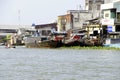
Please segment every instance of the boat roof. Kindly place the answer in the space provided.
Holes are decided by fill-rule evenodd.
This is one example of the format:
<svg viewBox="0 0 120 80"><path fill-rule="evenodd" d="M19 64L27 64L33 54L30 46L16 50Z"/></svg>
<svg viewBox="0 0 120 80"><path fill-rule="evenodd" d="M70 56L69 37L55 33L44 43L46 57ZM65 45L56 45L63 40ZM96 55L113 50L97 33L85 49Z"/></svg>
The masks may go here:
<svg viewBox="0 0 120 80"><path fill-rule="evenodd" d="M68 33L66 32L56 32L58 31L51 33L51 35L66 35Z"/></svg>

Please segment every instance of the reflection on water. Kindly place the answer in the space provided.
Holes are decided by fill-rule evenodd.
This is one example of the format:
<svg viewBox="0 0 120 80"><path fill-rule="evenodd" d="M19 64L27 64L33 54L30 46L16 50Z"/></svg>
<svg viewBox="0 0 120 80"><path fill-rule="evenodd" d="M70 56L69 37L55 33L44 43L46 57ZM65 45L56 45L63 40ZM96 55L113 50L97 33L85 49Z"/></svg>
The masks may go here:
<svg viewBox="0 0 120 80"><path fill-rule="evenodd" d="M0 47L0 80L120 80L120 75L119 77L120 71L120 51L96 50L78 50L60 49L31 49L23 47L18 47L15 49L7 49L3 47Z"/></svg>

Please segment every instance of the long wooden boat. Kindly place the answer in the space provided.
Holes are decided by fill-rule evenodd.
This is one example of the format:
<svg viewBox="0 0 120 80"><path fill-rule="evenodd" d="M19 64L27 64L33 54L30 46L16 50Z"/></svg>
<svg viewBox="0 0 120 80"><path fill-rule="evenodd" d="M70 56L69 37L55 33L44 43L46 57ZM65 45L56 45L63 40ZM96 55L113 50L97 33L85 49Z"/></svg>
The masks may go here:
<svg viewBox="0 0 120 80"><path fill-rule="evenodd" d="M25 46L29 48L40 48L44 47L49 48L54 48L59 47L63 44L61 42L50 40L43 40L45 41L41 41L35 42L37 41L29 43L25 43Z"/></svg>
<svg viewBox="0 0 120 80"><path fill-rule="evenodd" d="M31 47L36 48L40 48L45 47L52 48L61 47L63 44L62 39L65 37L63 36L67 34L57 33L53 33L55 34L51 34L50 36L45 36L31 37L27 37L24 39L25 43L25 46L29 48L33 48Z"/></svg>

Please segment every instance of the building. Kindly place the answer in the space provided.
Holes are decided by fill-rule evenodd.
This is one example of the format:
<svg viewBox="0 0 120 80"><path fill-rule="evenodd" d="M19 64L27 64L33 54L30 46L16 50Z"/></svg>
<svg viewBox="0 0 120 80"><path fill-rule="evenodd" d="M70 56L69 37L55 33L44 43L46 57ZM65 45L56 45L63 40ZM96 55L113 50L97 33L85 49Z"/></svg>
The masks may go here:
<svg viewBox="0 0 120 80"><path fill-rule="evenodd" d="M49 36L50 33L56 31L57 31L57 23L51 23L47 24L35 25L35 27L36 31L35 36Z"/></svg>
<svg viewBox="0 0 120 80"><path fill-rule="evenodd" d="M104 0L105 5L106 3L110 3L120 1L120 0Z"/></svg>
<svg viewBox="0 0 120 80"><path fill-rule="evenodd" d="M87 10L91 11L93 15L92 14L92 18L100 17L100 12L101 14L100 9L101 4L104 4L104 0L85 0L85 10ZM108 1L109 0L107 0L107 1Z"/></svg>
<svg viewBox="0 0 120 80"><path fill-rule="evenodd" d="M114 1L115 0L104 0L105 5L106 3L110 3Z"/></svg>
<svg viewBox="0 0 120 80"><path fill-rule="evenodd" d="M71 29L81 29L83 27L83 23L87 20L93 19L92 18L92 13L86 10L68 10L66 15L64 15L58 16L58 23L57 28L58 26L58 31L67 31Z"/></svg>
<svg viewBox="0 0 120 80"><path fill-rule="evenodd" d="M102 26L103 30L103 34L105 35L109 35L110 38L120 38L120 1L116 1L118 2L115 2L103 4L101 6L102 16L103 14L101 21Z"/></svg>
<svg viewBox="0 0 120 80"><path fill-rule="evenodd" d="M83 23L87 20L93 19L92 18L92 13L90 11L86 10L70 10L68 11L67 12L67 13L72 15L73 17L72 18L73 24L72 22L73 28L74 29L78 29L79 27L79 29L83 27Z"/></svg>
<svg viewBox="0 0 120 80"><path fill-rule="evenodd" d="M61 31L66 31L73 28L73 19L72 21L73 17L71 14L65 14L67 15L62 15L58 16L58 21L57 19L58 23L57 21L58 24L57 25L59 33Z"/></svg>

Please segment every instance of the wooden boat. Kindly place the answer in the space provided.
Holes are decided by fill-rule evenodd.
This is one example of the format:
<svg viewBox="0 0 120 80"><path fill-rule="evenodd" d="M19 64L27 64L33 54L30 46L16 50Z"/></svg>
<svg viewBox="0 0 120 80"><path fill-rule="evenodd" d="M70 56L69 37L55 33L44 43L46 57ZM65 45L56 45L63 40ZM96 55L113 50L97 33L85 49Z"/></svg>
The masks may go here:
<svg viewBox="0 0 120 80"><path fill-rule="evenodd" d="M62 40L66 34L65 32L65 34L59 33L52 33L52 34L48 36L44 36L32 37L26 37L28 38L24 39L25 43L25 46L30 48L34 47L32 48L38 48L45 47L52 48L61 47L63 45Z"/></svg>
<svg viewBox="0 0 120 80"><path fill-rule="evenodd" d="M43 47L54 48L61 47L62 46L62 42L60 41L48 40L44 40L46 41L42 41L37 44L39 47Z"/></svg>
<svg viewBox="0 0 120 80"><path fill-rule="evenodd" d="M80 40L80 46L102 46L102 41L100 39L96 38L97 39L91 38L84 38Z"/></svg>
<svg viewBox="0 0 120 80"><path fill-rule="evenodd" d="M80 40L83 36L83 34L71 34L73 35L67 38L67 36L64 40L64 45L67 46L79 46L80 44Z"/></svg>
<svg viewBox="0 0 120 80"><path fill-rule="evenodd" d="M45 41L40 41L33 43L26 43L25 46L29 48L42 48L43 47L54 48L58 47L60 42L56 41L48 40L43 40Z"/></svg>

